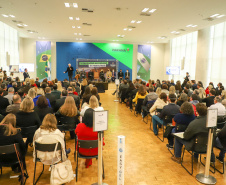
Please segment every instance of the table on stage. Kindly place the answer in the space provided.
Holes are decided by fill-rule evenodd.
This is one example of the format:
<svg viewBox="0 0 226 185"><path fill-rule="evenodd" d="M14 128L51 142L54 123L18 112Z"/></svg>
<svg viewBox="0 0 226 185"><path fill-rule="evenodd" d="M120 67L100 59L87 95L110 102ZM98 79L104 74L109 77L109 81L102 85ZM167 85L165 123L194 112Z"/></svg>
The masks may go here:
<svg viewBox="0 0 226 185"><path fill-rule="evenodd" d="M104 87L104 90L108 90L108 83L106 82L97 82L93 81L92 84L93 84L97 87L101 85L102 83Z"/></svg>

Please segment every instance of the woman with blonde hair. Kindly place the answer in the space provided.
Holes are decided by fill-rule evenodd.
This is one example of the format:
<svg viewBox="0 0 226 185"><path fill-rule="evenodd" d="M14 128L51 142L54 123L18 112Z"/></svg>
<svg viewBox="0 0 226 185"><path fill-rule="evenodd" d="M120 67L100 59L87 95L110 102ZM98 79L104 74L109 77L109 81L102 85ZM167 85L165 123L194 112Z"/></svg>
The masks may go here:
<svg viewBox="0 0 226 185"><path fill-rule="evenodd" d="M88 86L88 83L86 79L83 79L82 83L81 84L81 89L82 93L81 91L81 97L83 97L83 95L87 86Z"/></svg>
<svg viewBox="0 0 226 185"><path fill-rule="evenodd" d="M0 126L0 146L4 146L9 145L16 143L18 143L19 144L21 161L23 162L23 166L25 170L26 168L25 160L26 148L21 134L16 127L16 117L14 114L10 113L1 121ZM9 154L5 155L2 155L1 158L4 162L8 162L17 160L16 156L14 155ZM12 170L16 172L20 171L20 167L18 163L17 165L15 165L11 166Z"/></svg>
<svg viewBox="0 0 226 185"><path fill-rule="evenodd" d="M206 98L206 94L205 90L201 87L197 90L199 90L199 97L202 99Z"/></svg>
<svg viewBox="0 0 226 185"><path fill-rule="evenodd" d="M222 100L226 99L226 90L222 90L221 97Z"/></svg>
<svg viewBox="0 0 226 185"><path fill-rule="evenodd" d="M30 85L33 87L37 87L37 86L34 79L30 79L29 82L30 80Z"/></svg>
<svg viewBox="0 0 226 185"><path fill-rule="evenodd" d="M99 111L104 110L103 107L99 106L99 103L97 97L94 95L93 94L90 98L89 103L90 104L86 106L81 110L80 115L81 116L83 117L85 113L85 111L89 108L91 108L95 111Z"/></svg>
<svg viewBox="0 0 226 185"><path fill-rule="evenodd" d="M35 142L43 144L51 144L60 142L62 150L62 159L64 162L67 158L66 156L65 147L64 134L58 129L57 128L57 122L56 117L52 114L47 114L44 118L42 124L39 129L35 131L33 142L33 146L35 146L35 143ZM57 152L55 157L52 155L55 153L51 152L43 152L37 151L37 156L41 161L43 164L50 165L52 164L52 160L54 164L55 163L59 162L61 159L61 155L60 151ZM35 147L34 147L33 155L35 159Z"/></svg>
<svg viewBox="0 0 226 185"><path fill-rule="evenodd" d="M156 89L156 93L159 97L160 95L162 90L161 87L159 87Z"/></svg>
<svg viewBox="0 0 226 185"><path fill-rule="evenodd" d="M169 94L175 94L177 96L175 92L176 92L175 87L176 86L170 86L169 90Z"/></svg>
<svg viewBox="0 0 226 185"><path fill-rule="evenodd" d="M62 92L63 90L62 86L61 81L58 81L57 84L57 90Z"/></svg>
<svg viewBox="0 0 226 185"><path fill-rule="evenodd" d="M36 92L34 88L30 88L32 89L29 89L27 97L29 97L33 99L36 97Z"/></svg>
<svg viewBox="0 0 226 185"><path fill-rule="evenodd" d="M75 129L77 124L79 123L79 118L78 120L79 115L79 111L78 111L73 97L71 96L67 96L64 103L56 113L56 116L58 120L58 123L64 124L70 129ZM75 136L74 131L70 131L71 138L73 139Z"/></svg>

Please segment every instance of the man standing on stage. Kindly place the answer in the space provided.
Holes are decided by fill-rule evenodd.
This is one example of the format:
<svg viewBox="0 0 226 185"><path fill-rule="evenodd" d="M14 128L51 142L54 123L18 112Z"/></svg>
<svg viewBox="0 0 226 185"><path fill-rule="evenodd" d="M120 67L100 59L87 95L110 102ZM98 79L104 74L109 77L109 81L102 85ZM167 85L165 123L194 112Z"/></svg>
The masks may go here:
<svg viewBox="0 0 226 185"><path fill-rule="evenodd" d="M118 71L118 78L120 81L120 83L123 78L123 73L121 68L119 73Z"/></svg>
<svg viewBox="0 0 226 185"><path fill-rule="evenodd" d="M130 73L127 68L125 75L125 79L128 80L130 79Z"/></svg>
<svg viewBox="0 0 226 185"><path fill-rule="evenodd" d="M74 72L73 67L72 68L70 63L69 62L67 69L64 73L68 73L69 81L69 82L72 81L73 72L73 70Z"/></svg>

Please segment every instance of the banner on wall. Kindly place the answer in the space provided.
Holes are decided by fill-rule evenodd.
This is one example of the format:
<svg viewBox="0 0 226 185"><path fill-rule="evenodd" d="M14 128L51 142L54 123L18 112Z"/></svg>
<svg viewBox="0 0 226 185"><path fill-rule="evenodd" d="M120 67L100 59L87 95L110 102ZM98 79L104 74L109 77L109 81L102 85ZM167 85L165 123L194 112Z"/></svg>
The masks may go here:
<svg viewBox="0 0 226 185"><path fill-rule="evenodd" d="M102 68L105 74L109 68L111 72L112 70L117 71L117 60L113 59L77 59L77 64L76 68L80 71L83 69L87 72L89 72L91 70L94 72L100 72L100 71Z"/></svg>
<svg viewBox="0 0 226 185"><path fill-rule="evenodd" d="M47 78L49 80L51 80L51 42L49 41L36 41L36 76L39 77L40 80Z"/></svg>
<svg viewBox="0 0 226 185"><path fill-rule="evenodd" d="M105 59L117 61L118 65L117 64L116 70L120 70L121 68L124 73L125 73L127 69L129 70L130 74L132 74L133 52L133 45L131 44L101 43L87 43L67 42L56 42L56 56L57 78L58 80L62 80L66 78L68 78L67 74L63 73L66 69L68 63L72 63L71 64L75 71L76 67L80 68L77 64L77 60L80 59L97 60L102 61L107 60ZM84 70L86 67L88 66L84 66ZM132 75L130 77L132 80Z"/></svg>
<svg viewBox="0 0 226 185"><path fill-rule="evenodd" d="M138 45L137 63L137 78L139 78L145 81L148 81L150 78L151 62L151 46L149 45Z"/></svg>

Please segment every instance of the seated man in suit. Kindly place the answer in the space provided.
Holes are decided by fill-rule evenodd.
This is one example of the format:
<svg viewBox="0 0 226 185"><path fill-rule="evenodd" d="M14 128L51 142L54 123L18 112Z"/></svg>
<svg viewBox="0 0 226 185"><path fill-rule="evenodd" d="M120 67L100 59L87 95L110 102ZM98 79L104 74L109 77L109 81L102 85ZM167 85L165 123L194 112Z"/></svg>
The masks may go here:
<svg viewBox="0 0 226 185"><path fill-rule="evenodd" d="M74 99L75 103L77 107L78 110L80 107L80 99L78 95L74 95L73 92L73 88L72 87L68 87L67 92L68 90L68 96L72 96Z"/></svg>
<svg viewBox="0 0 226 185"><path fill-rule="evenodd" d="M130 79L130 71L129 73L128 68L125 73L125 79L128 80Z"/></svg>
<svg viewBox="0 0 226 185"><path fill-rule="evenodd" d="M161 124L162 126L164 123L164 118L167 116L174 115L180 112L180 108L179 106L175 104L176 100L176 95L174 94L169 94L169 104L163 107L163 109L159 115L155 115L152 117L153 129L155 135L159 135L158 134L157 124Z"/></svg>
<svg viewBox="0 0 226 185"><path fill-rule="evenodd" d="M52 108L54 109L56 101L57 98L51 93L51 88L50 87L46 87L45 92L46 92L45 96L48 100L49 98L50 103Z"/></svg>
<svg viewBox="0 0 226 185"><path fill-rule="evenodd" d="M39 78L37 76L36 79L35 83L39 89L40 85Z"/></svg>
<svg viewBox="0 0 226 185"><path fill-rule="evenodd" d="M118 73L118 78L120 81L121 84L121 80L123 79L123 73L121 68L120 71Z"/></svg>
<svg viewBox="0 0 226 185"><path fill-rule="evenodd" d="M181 151L184 144L186 147L186 149L191 150L193 145L195 141L195 137L200 133L206 133L208 136L208 129L206 126L207 112L207 108L204 104L200 103L199 102L196 106L197 115L198 117L190 123L184 133L184 137L183 139L177 138L175 138L175 142L174 147L175 152L174 156L171 157L172 160L178 163L181 163ZM196 157L197 159L197 156Z"/></svg>
<svg viewBox="0 0 226 185"><path fill-rule="evenodd" d="M94 73L91 69L88 73L88 79L91 81L93 81L94 77Z"/></svg>
<svg viewBox="0 0 226 185"><path fill-rule="evenodd" d="M65 100L68 95L68 91L67 90L63 90L62 93L62 95L60 99L56 100L55 109L54 107L54 112L57 112L62 105L64 104Z"/></svg>
<svg viewBox="0 0 226 185"><path fill-rule="evenodd" d="M209 107L214 104L214 100L216 92L214 89L211 89L209 95L209 97L202 99L202 102L205 102L207 107Z"/></svg>
<svg viewBox="0 0 226 185"><path fill-rule="evenodd" d="M53 87L53 91L52 89L51 94L55 96L56 99L60 99L61 95L61 91L58 91L57 88L57 84L54 84Z"/></svg>
<svg viewBox="0 0 226 185"><path fill-rule="evenodd" d="M99 78L104 82L105 82L104 72L102 68L99 74Z"/></svg>

